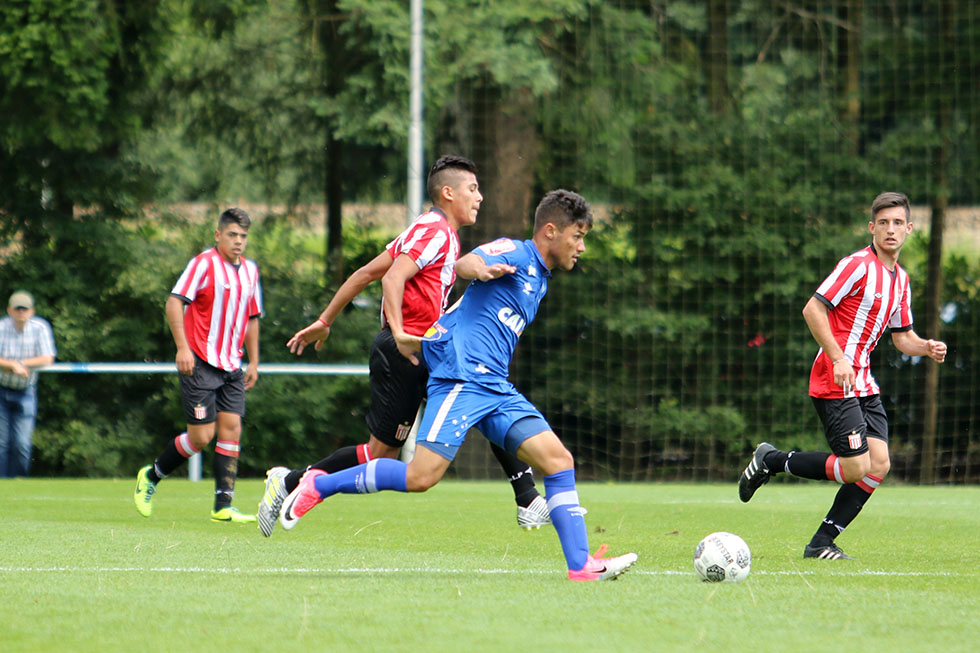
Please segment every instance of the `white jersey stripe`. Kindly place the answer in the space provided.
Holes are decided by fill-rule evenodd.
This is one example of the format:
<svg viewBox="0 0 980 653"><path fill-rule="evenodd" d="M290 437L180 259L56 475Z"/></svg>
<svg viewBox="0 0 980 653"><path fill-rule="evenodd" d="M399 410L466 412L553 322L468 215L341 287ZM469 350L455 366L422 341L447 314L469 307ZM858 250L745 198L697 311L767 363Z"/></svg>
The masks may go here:
<svg viewBox="0 0 980 653"><path fill-rule="evenodd" d="M434 421L428 432L425 436L425 441L432 442L436 440L444 422L455 400L459 393L463 388L464 384L456 383L441 404Z"/></svg>

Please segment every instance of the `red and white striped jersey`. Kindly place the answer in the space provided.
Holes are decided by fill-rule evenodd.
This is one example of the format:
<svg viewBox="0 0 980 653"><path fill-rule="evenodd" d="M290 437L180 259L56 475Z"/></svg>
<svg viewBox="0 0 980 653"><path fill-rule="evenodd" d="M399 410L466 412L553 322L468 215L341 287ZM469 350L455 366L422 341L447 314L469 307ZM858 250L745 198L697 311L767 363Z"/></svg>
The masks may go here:
<svg viewBox="0 0 980 653"><path fill-rule="evenodd" d="M245 335L249 319L264 314L258 267L254 261L242 257L237 266L226 261L214 246L190 261L171 293L187 302L184 314L184 326L189 345L198 356L214 367L227 371L240 369Z"/></svg>
<svg viewBox="0 0 980 653"><path fill-rule="evenodd" d="M851 362L856 374L853 396L869 396L879 394L880 390L870 370L870 355L887 327L894 331L911 330L913 321L910 305L910 288L908 274L896 263L894 271L889 270L878 258L871 245L841 260L833 271L818 287L815 296L829 307L829 322L835 339ZM842 387L833 382L833 363L821 347L810 371L809 396L821 398L841 398L845 396Z"/></svg>
<svg viewBox="0 0 980 653"><path fill-rule="evenodd" d="M438 208L433 208L418 217L408 228L386 246L387 251L393 260L402 254L409 256L419 268L419 272L406 282L402 307L403 328L408 334L420 336L438 319L445 310L450 292L456 278L455 265L459 256L460 244L458 235Z"/></svg>

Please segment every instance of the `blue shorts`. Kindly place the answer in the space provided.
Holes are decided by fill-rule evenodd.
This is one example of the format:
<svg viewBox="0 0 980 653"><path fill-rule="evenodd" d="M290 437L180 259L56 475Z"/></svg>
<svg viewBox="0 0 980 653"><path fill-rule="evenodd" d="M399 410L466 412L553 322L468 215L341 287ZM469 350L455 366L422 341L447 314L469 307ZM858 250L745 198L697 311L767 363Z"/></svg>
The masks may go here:
<svg viewBox="0 0 980 653"><path fill-rule="evenodd" d="M417 445L424 446L449 460L453 460L470 427L477 427L490 442L514 454L522 443L531 436L551 429L542 415L529 401L512 386L508 392L493 391L474 383L434 379L430 378L428 386L428 401L417 436ZM512 428L520 420L520 428Z"/></svg>

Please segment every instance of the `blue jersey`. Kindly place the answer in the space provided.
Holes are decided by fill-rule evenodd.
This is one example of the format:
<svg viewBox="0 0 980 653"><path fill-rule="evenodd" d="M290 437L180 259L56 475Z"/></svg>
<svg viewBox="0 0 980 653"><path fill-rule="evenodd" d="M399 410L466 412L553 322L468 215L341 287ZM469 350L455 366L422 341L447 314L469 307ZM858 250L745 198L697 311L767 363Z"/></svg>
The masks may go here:
<svg viewBox="0 0 980 653"><path fill-rule="evenodd" d="M459 304L435 323L425 335L422 345L423 356L432 378L473 382L491 389L506 391L513 387L507 380L509 365L521 334L536 316L540 302L546 293L550 274L533 240L515 241L503 238L481 246L474 250L487 264L504 263L516 267L516 272L486 282L474 280L466 290Z"/></svg>

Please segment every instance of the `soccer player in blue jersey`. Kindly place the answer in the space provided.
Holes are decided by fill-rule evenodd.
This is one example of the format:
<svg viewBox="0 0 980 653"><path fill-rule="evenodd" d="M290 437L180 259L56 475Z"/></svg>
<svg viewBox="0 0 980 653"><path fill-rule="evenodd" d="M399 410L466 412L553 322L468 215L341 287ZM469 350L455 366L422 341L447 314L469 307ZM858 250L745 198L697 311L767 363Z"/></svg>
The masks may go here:
<svg viewBox="0 0 980 653"><path fill-rule="evenodd" d="M637 561L635 552L604 559L605 545L590 556L583 509L579 504L574 475L574 460L539 411L507 380L508 368L520 335L535 317L554 268L572 269L585 249L584 239L593 224L590 206L579 194L564 190L548 192L536 208L533 238L525 241L502 239L488 243L459 259L456 270L460 277L474 280L455 307L438 320L416 346L429 370L428 401L418 433L416 454L410 463L384 458L331 474L312 468L284 502L279 523L287 530L323 499L337 493L360 494L382 491L424 492L442 479L471 426L478 428L488 440L543 471L548 507L567 562L569 579L578 581L615 579ZM420 363L414 353L409 354L414 363Z"/></svg>

